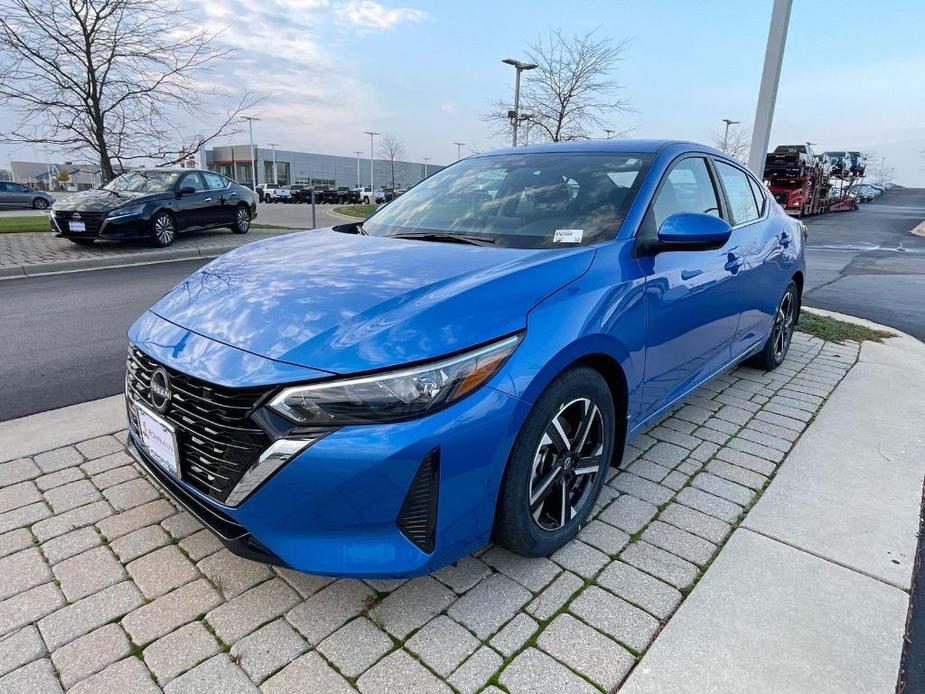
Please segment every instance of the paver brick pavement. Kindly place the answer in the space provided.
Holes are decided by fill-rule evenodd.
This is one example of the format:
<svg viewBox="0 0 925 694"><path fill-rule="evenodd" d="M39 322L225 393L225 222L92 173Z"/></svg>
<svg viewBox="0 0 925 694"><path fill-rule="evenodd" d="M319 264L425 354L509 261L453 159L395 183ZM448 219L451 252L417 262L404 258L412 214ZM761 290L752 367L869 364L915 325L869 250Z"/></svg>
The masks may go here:
<svg viewBox="0 0 925 694"><path fill-rule="evenodd" d="M406 581L333 579L250 562L229 553L208 529L161 495L125 450L124 431L0 464L0 690L94 692L265 692L495 692L501 687L510 692L601 692L617 687L726 541L741 517L857 357L856 344L831 349L818 339L796 334L788 363L769 374L742 367L711 382L627 447L622 467L611 469L596 509L576 540L548 558L524 558L492 545L430 575Z"/></svg>

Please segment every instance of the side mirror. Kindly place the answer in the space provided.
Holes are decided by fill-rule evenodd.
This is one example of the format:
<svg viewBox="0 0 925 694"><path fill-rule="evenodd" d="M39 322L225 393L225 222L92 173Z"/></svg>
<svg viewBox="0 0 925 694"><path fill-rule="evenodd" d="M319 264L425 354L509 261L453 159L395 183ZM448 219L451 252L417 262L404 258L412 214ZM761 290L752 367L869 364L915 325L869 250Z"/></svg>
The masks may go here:
<svg viewBox="0 0 925 694"><path fill-rule="evenodd" d="M195 188L191 186L185 186L179 189L179 195L183 196L186 195L194 194L197 192Z"/></svg>
<svg viewBox="0 0 925 694"><path fill-rule="evenodd" d="M731 227L726 221L718 217L703 213L691 213L685 212L672 215L663 221L658 230L658 244L673 250L702 250L721 247L729 240L731 233Z"/></svg>

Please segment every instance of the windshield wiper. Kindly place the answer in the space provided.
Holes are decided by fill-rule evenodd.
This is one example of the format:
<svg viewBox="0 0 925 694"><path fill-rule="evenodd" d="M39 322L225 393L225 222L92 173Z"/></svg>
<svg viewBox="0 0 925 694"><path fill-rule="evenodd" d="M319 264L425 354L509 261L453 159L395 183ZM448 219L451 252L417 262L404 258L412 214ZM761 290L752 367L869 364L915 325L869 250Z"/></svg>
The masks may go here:
<svg viewBox="0 0 925 694"><path fill-rule="evenodd" d="M496 240L488 237L449 233L447 232L410 232L406 233L394 234L389 237L393 238L460 243L479 246L491 244L495 244Z"/></svg>

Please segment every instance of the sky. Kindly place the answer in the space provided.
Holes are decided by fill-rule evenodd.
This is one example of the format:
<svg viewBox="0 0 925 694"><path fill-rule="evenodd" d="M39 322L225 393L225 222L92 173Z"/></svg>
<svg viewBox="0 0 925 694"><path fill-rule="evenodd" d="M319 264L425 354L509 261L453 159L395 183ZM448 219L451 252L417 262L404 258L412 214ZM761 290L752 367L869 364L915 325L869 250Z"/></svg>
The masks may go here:
<svg viewBox="0 0 925 694"><path fill-rule="evenodd" d="M405 144L406 159L444 164L456 159L456 142L464 142L463 154L505 145L481 118L495 99L512 99L513 70L500 59L523 57L526 44L553 28L572 34L596 30L599 36L629 43L614 76L634 110L614 116L611 127L616 130L632 129L630 136L690 139L709 143L727 117L752 125L771 11L771 0L623 0L566 2L562 0L450 1L402 0L182 0L199 22L223 32L220 41L232 50L232 58L216 68L211 78L230 94L252 89L266 97L256 110L255 141L259 144L278 143L281 149L349 155L369 148L368 130L394 134ZM860 150L871 154L870 171L892 170L896 183L925 187L925 49L921 34L925 21L923 0L838 0L794 0L770 145L813 142L816 150ZM0 146L0 167L12 159L42 160L31 146ZM0 124L14 116L9 109L0 107ZM246 143L246 132L223 140Z"/></svg>

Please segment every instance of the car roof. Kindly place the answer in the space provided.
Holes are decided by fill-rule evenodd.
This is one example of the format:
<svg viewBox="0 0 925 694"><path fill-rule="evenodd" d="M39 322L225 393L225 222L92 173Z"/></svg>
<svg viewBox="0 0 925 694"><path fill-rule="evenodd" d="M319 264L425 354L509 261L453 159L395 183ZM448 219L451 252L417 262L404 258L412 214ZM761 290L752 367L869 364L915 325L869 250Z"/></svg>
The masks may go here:
<svg viewBox="0 0 925 694"><path fill-rule="evenodd" d="M721 153L709 147L694 142L666 139L601 139L546 143L512 148L507 148L490 151L486 155L498 155L520 153L589 152L620 153L645 153L656 154L671 146L678 145L686 145L694 150Z"/></svg>

